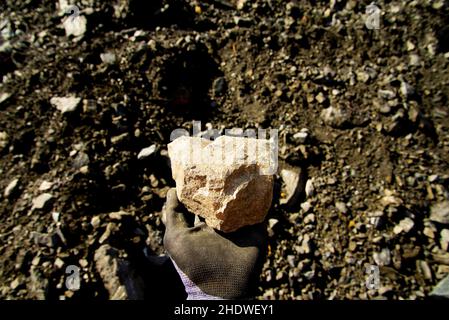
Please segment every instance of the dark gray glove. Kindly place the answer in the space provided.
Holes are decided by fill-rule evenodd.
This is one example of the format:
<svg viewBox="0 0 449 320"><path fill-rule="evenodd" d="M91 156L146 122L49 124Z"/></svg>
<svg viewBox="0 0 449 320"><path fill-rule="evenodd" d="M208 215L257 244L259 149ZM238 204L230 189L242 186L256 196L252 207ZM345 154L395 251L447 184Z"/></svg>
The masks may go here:
<svg viewBox="0 0 449 320"><path fill-rule="evenodd" d="M178 201L175 188L168 191L166 203L163 210L162 220L166 227L164 239L164 246L171 258L182 279L189 299L209 299L218 298L231 299L250 298L257 283L262 264L265 257L267 245L266 228L264 224L245 227L232 233L224 234L216 231L202 222L189 226L187 221L189 213Z"/></svg>

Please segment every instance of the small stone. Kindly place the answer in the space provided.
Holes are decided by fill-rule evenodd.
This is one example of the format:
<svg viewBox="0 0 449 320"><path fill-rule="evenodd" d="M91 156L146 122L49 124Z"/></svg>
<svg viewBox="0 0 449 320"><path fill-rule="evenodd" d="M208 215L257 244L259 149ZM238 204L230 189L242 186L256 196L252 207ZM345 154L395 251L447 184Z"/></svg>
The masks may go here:
<svg viewBox="0 0 449 320"><path fill-rule="evenodd" d="M117 61L116 55L114 53L110 52L108 52L100 54L100 58L104 64L112 65L116 63Z"/></svg>
<svg viewBox="0 0 449 320"><path fill-rule="evenodd" d="M346 204L343 202L337 201L335 204L335 206L339 212L344 213L342 214L346 214L348 211Z"/></svg>
<svg viewBox="0 0 449 320"><path fill-rule="evenodd" d="M11 97L11 94L7 92L0 92L0 104L1 104L5 101Z"/></svg>
<svg viewBox="0 0 449 320"><path fill-rule="evenodd" d="M32 203L32 207L31 210L39 210L43 209L48 205L49 205L50 200L54 197L50 194L48 193L44 193L33 199Z"/></svg>
<svg viewBox="0 0 449 320"><path fill-rule="evenodd" d="M417 265L421 271L424 277L424 279L431 280L432 278L432 272L427 262L422 260L419 260L415 263L417 263Z"/></svg>
<svg viewBox="0 0 449 320"><path fill-rule="evenodd" d="M305 220L303 220L305 224L310 224L315 222L315 215L312 213L308 214L304 219Z"/></svg>
<svg viewBox="0 0 449 320"><path fill-rule="evenodd" d="M324 122L325 124L334 128L341 128L345 126L348 122L349 118L347 114L341 108L333 107L332 106L325 109L321 112L321 118Z"/></svg>
<svg viewBox="0 0 449 320"><path fill-rule="evenodd" d="M441 248L445 251L447 251L449 247L449 229L442 229L440 233L440 242Z"/></svg>
<svg viewBox="0 0 449 320"><path fill-rule="evenodd" d="M79 264L82 268L86 268L88 265L88 261L85 259L81 259L79 260Z"/></svg>
<svg viewBox="0 0 449 320"><path fill-rule="evenodd" d="M125 254L121 254L120 251L108 245L103 245L95 251L94 258L96 270L102 279L105 287L109 293L109 300L138 300L143 299L144 291L144 287L143 282L129 262L120 257Z"/></svg>
<svg viewBox="0 0 449 320"><path fill-rule="evenodd" d="M384 99L390 100L395 98L396 96L395 92L391 90L384 90L380 89L379 91L378 89L378 96Z"/></svg>
<svg viewBox="0 0 449 320"><path fill-rule="evenodd" d="M153 145L150 146L142 149L137 156L138 159L140 160L148 158L150 156L156 151L157 147L154 143Z"/></svg>
<svg viewBox="0 0 449 320"><path fill-rule="evenodd" d="M171 162L173 178L176 182L176 190L178 198L191 212L203 217L208 225L216 229L226 232L232 232L246 225L252 225L263 221L271 205L273 192L273 175L276 171L273 160L276 156L272 145L269 140L226 136L221 136L212 141L201 138L181 136L168 145L168 151Z"/></svg>
<svg viewBox="0 0 449 320"><path fill-rule="evenodd" d="M280 199L280 203L288 207L293 207L297 204L299 200L301 195L304 191L305 184L304 180L303 171L301 168L297 167L298 168L290 168L282 169L280 173L285 187L286 197Z"/></svg>
<svg viewBox="0 0 449 320"><path fill-rule="evenodd" d="M411 230L414 226L414 222L411 218L407 217L400 221L398 225L394 227L393 231L395 234L399 234L403 232L406 233L410 232Z"/></svg>
<svg viewBox="0 0 449 320"><path fill-rule="evenodd" d="M296 265L296 260L294 255L288 255L287 257L287 261L291 267L295 267Z"/></svg>
<svg viewBox="0 0 449 320"><path fill-rule="evenodd" d="M400 90L401 94L406 98L409 97L414 94L414 88L409 84L404 81L401 82Z"/></svg>
<svg viewBox="0 0 449 320"><path fill-rule="evenodd" d="M425 235L429 238L434 239L435 237L435 235L433 229L429 227L425 227L423 231L424 236Z"/></svg>
<svg viewBox="0 0 449 320"><path fill-rule="evenodd" d="M273 229L274 227L279 221L280 220L272 218L268 220L268 225L269 229Z"/></svg>
<svg viewBox="0 0 449 320"><path fill-rule="evenodd" d="M413 51L416 47L414 43L409 40L406 43L407 52L408 51Z"/></svg>
<svg viewBox="0 0 449 320"><path fill-rule="evenodd" d="M213 83L213 92L215 96L221 96L225 93L226 87L226 81L224 77L220 77L216 79L215 79Z"/></svg>
<svg viewBox="0 0 449 320"><path fill-rule="evenodd" d="M64 265L64 261L58 257L55 261L54 264L56 268L61 269Z"/></svg>
<svg viewBox="0 0 449 320"><path fill-rule="evenodd" d="M38 256L34 257L31 263L33 266L38 266L40 262L40 258L41 257Z"/></svg>
<svg viewBox="0 0 449 320"><path fill-rule="evenodd" d="M297 142L301 144L304 144L306 141L309 135L307 131L303 131L296 133L293 135L293 139Z"/></svg>
<svg viewBox="0 0 449 320"><path fill-rule="evenodd" d="M17 289L19 287L20 283L19 277L15 278L10 284L10 288L13 290Z"/></svg>
<svg viewBox="0 0 449 320"><path fill-rule="evenodd" d="M99 216L95 216L91 218L91 220L90 224L91 224L93 228L98 228L101 222L101 220Z"/></svg>
<svg viewBox="0 0 449 320"><path fill-rule="evenodd" d="M444 201L433 205L431 208L430 220L443 224L449 224L449 201Z"/></svg>
<svg viewBox="0 0 449 320"><path fill-rule="evenodd" d="M4 192L4 197L7 198L8 198L15 192L18 185L19 179L17 178L11 181L5 189Z"/></svg>
<svg viewBox="0 0 449 320"><path fill-rule="evenodd" d="M128 133L125 133L121 134L117 136L112 137L111 139L111 143L115 145L119 144L123 142L128 138L129 134Z"/></svg>
<svg viewBox="0 0 449 320"><path fill-rule="evenodd" d="M307 197L311 197L314 194L315 190L314 186L314 182L313 178L309 179L308 179L305 186L305 192Z"/></svg>
<svg viewBox="0 0 449 320"><path fill-rule="evenodd" d="M73 97L54 97L50 99L50 103L58 110L61 111L62 114L71 112L75 111L81 101L81 98Z"/></svg>
<svg viewBox="0 0 449 320"><path fill-rule="evenodd" d="M53 221L56 223L58 223L59 222L60 214L59 212L53 212L51 213Z"/></svg>
<svg viewBox="0 0 449 320"><path fill-rule="evenodd" d="M53 183L49 182L44 180L44 182L43 180L39 187L39 191L46 191L50 189L53 185Z"/></svg>
<svg viewBox="0 0 449 320"><path fill-rule="evenodd" d="M0 152L8 145L9 141L9 137L7 133L3 131L0 131Z"/></svg>
<svg viewBox="0 0 449 320"><path fill-rule="evenodd" d="M311 203L307 201L302 203L301 202L301 206L300 204L302 211L303 209L304 213L307 213L311 208Z"/></svg>
<svg viewBox="0 0 449 320"><path fill-rule="evenodd" d="M411 54L409 57L409 64L412 66L419 66L421 61L419 55L415 54Z"/></svg>
<svg viewBox="0 0 449 320"><path fill-rule="evenodd" d="M320 92L315 98L318 103L321 104L325 102L326 101L326 97L324 96L322 92Z"/></svg>
<svg viewBox="0 0 449 320"><path fill-rule="evenodd" d="M391 262L391 257L390 250L387 248L385 248L380 251L381 252L376 252L373 254L373 258L375 262L378 266L386 266L390 264Z"/></svg>

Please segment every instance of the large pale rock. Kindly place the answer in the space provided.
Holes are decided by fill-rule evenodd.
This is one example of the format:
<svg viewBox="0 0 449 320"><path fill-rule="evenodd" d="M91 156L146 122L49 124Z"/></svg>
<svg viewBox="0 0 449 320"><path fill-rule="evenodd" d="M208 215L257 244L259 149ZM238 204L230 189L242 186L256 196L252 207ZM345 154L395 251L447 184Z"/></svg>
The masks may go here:
<svg viewBox="0 0 449 320"><path fill-rule="evenodd" d="M277 150L275 145L264 139L222 136L212 141L196 137L183 136L170 143L167 147L172 167L172 174L176 184L177 196L189 211L204 218L207 224L215 229L227 232L232 232L244 226L259 223L263 221L271 205L273 190L273 175L277 168Z"/></svg>

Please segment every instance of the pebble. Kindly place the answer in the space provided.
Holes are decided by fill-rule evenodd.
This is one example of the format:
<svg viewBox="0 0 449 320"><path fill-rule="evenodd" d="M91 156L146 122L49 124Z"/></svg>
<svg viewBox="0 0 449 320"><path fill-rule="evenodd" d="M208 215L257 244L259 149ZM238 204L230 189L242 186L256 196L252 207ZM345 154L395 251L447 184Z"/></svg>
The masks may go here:
<svg viewBox="0 0 449 320"><path fill-rule="evenodd" d="M117 61L116 55L115 54L110 52L108 52L100 54L100 58L104 64L112 65L116 63Z"/></svg>
<svg viewBox="0 0 449 320"><path fill-rule="evenodd" d="M304 213L307 213L311 208L311 203L307 201L302 203L301 202L301 206L300 204L302 211L303 209Z"/></svg>
<svg viewBox="0 0 449 320"><path fill-rule="evenodd" d="M18 185L19 180L20 179L16 178L12 180L5 189L4 192L4 197L7 198L11 196L14 192L16 189Z"/></svg>
<svg viewBox="0 0 449 320"><path fill-rule="evenodd" d="M307 197L309 197L313 195L315 190L314 186L314 182L313 178L309 179L308 179L305 186L305 192Z"/></svg>
<svg viewBox="0 0 449 320"><path fill-rule="evenodd" d="M324 96L322 92L320 92L315 98L318 103L321 104L325 102L326 101L326 97Z"/></svg>
<svg viewBox="0 0 449 320"><path fill-rule="evenodd" d="M32 206L31 210L39 209L37 210L39 210L44 208L49 202L53 197L52 194L48 193L44 193L40 195L32 200Z"/></svg>
<svg viewBox="0 0 449 320"><path fill-rule="evenodd" d="M401 94L406 98L412 96L414 92L414 88L411 85L404 81L401 82L400 90Z"/></svg>
<svg viewBox="0 0 449 320"><path fill-rule="evenodd" d="M124 141L126 139L127 139L129 134L128 133L124 133L122 134L121 134L117 136L112 137L111 139L111 143L115 145L120 143Z"/></svg>
<svg viewBox="0 0 449 320"><path fill-rule="evenodd" d="M56 268L61 269L64 265L64 261L58 257L58 259L57 257L54 263L55 267L58 267Z"/></svg>
<svg viewBox="0 0 449 320"><path fill-rule="evenodd" d="M79 264L82 268L86 268L88 265L88 261L85 259L81 259L79 260Z"/></svg>
<svg viewBox="0 0 449 320"><path fill-rule="evenodd" d="M140 160L148 158L151 155L156 151L157 146L154 144L150 146L142 149L137 156L138 159Z"/></svg>
<svg viewBox="0 0 449 320"><path fill-rule="evenodd" d="M15 290L18 286L19 288L20 282L20 281L18 277L14 279L10 284L10 288L13 290Z"/></svg>
<svg viewBox="0 0 449 320"><path fill-rule="evenodd" d="M342 109L334 107L331 106L323 110L320 115L325 124L334 128L341 128L346 124L348 120L348 116L342 110Z"/></svg>
<svg viewBox="0 0 449 320"><path fill-rule="evenodd" d="M443 224L449 224L449 201L444 201L433 205L431 208L430 220Z"/></svg>
<svg viewBox="0 0 449 320"><path fill-rule="evenodd" d="M50 101L51 105L61 112L62 114L72 112L76 110L81 101L81 98L75 97L54 97L50 99Z"/></svg>
<svg viewBox="0 0 449 320"><path fill-rule="evenodd" d="M90 224L91 224L93 228L95 228L99 227L99 226L101 222L101 220L99 216L95 216L91 218Z"/></svg>
<svg viewBox="0 0 449 320"><path fill-rule="evenodd" d="M340 212L344 214L346 214L348 210L347 211L347 207L345 203L343 202L337 201L335 204L336 209Z"/></svg>
<svg viewBox="0 0 449 320"><path fill-rule="evenodd" d="M300 132L296 133L293 135L293 139L297 142L301 144L304 144L306 141L309 135L307 131L303 131L301 130Z"/></svg>
<svg viewBox="0 0 449 320"><path fill-rule="evenodd" d="M410 232L414 226L414 222L411 218L407 217L405 218L399 222L399 224L394 227L393 231L395 234L399 234L403 232L406 233Z"/></svg>
<svg viewBox="0 0 449 320"><path fill-rule="evenodd" d="M42 182L39 187L39 191L46 191L50 189L53 185L53 183L48 181L44 181L46 180L42 181Z"/></svg>
<svg viewBox="0 0 449 320"><path fill-rule="evenodd" d="M380 251L381 252L376 252L373 254L373 258L375 262L378 266L386 266L390 264L391 262L391 254L389 249L387 248L385 248Z"/></svg>
<svg viewBox="0 0 449 320"><path fill-rule="evenodd" d="M449 247L449 229L442 229L440 233L440 240L441 248L445 251L447 251Z"/></svg>
<svg viewBox="0 0 449 320"><path fill-rule="evenodd" d="M221 96L225 93L226 87L226 81L224 77L220 77L216 79L215 79L213 83L213 91L215 96Z"/></svg>
<svg viewBox="0 0 449 320"><path fill-rule="evenodd" d="M315 215L312 213L308 214L304 219L304 223L306 224L310 224L315 222Z"/></svg>
<svg viewBox="0 0 449 320"><path fill-rule="evenodd" d="M295 256L293 255L288 255L287 257L287 261L291 267L295 267L296 263L295 262Z"/></svg>
<svg viewBox="0 0 449 320"><path fill-rule="evenodd" d="M0 152L7 146L9 142L9 138L8 134L4 131L0 131Z"/></svg>
<svg viewBox="0 0 449 320"><path fill-rule="evenodd" d="M417 265L421 271L425 279L430 280L432 279L432 273L431 269L426 261L420 260L416 261Z"/></svg>

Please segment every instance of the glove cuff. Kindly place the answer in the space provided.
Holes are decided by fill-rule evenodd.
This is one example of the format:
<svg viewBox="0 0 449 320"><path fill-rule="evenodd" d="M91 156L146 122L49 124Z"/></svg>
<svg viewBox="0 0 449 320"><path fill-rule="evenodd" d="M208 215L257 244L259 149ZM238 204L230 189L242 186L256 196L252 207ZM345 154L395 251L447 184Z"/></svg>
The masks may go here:
<svg viewBox="0 0 449 320"><path fill-rule="evenodd" d="M183 283L186 292L188 296L187 295L187 300L224 300L223 298L210 295L202 291L194 282L190 280L186 274L178 267L174 260L170 257L170 259L172 262Z"/></svg>

